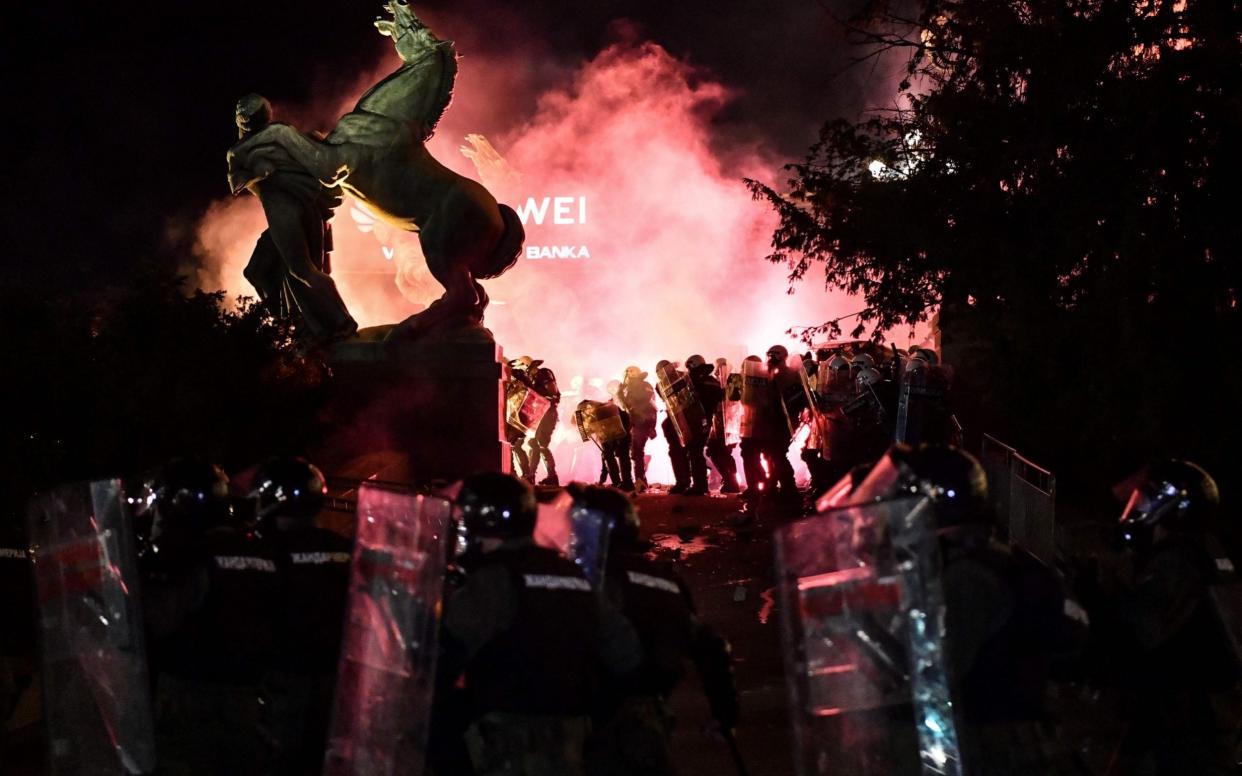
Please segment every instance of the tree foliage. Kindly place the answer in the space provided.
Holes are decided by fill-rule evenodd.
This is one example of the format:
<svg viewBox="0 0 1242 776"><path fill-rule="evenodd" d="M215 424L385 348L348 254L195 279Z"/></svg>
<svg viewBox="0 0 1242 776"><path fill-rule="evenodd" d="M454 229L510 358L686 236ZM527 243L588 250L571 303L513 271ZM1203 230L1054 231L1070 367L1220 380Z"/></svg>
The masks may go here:
<svg viewBox="0 0 1242 776"><path fill-rule="evenodd" d="M49 297L32 296L27 288L0 288L0 315L5 333L0 397L10 416L0 428L4 495L10 511L17 511L29 494L60 482L81 478L135 474L179 455L202 455L236 471L276 452L297 451L320 431L317 419L326 371L320 363L299 353L286 326L272 319L258 304L246 299L235 312L223 308L221 294L184 293L179 280L152 274L114 288Z"/></svg>
<svg viewBox="0 0 1242 776"><path fill-rule="evenodd" d="M1242 170L1242 6L1219 0L928 0L907 17L889 2L869 2L862 13L845 21L867 56L909 55L896 109L877 113L862 122L830 122L802 162L793 165L787 192L749 180L754 195L771 203L781 217L769 259L789 266L793 282L822 269L826 285L860 293L868 304L858 326L885 329L922 320L938 309L944 338L971 367L970 380L994 402L995 416L1027 414L1008 423L1054 457L1074 457L1054 445L1082 441L1080 453L1087 458L1109 444L1141 454L1159 449L1217 459L1222 449L1183 427L1225 410L1239 370L1219 349L1240 346L1238 301L1242 280L1234 190ZM840 326L829 321L822 330L839 335Z"/></svg>

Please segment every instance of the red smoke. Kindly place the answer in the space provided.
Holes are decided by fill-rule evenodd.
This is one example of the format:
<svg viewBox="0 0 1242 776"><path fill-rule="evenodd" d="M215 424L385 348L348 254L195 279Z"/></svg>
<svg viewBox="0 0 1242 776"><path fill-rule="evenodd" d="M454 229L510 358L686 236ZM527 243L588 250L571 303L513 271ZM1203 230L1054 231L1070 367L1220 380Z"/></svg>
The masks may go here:
<svg viewBox="0 0 1242 776"><path fill-rule="evenodd" d="M858 301L809 286L797 295L788 295L785 271L764 262L775 221L768 207L751 199L740 179L781 180L784 176L760 149L731 149L726 164L713 149L712 115L730 99L728 91L653 43L625 42L610 46L566 78L563 86L539 95L533 113L488 138L520 179L504 182L486 181L499 199L520 210L549 198L564 197L561 214L577 222L584 197L586 223L552 225L556 200L548 200L545 225L527 222L528 247L587 248L590 258L522 259L508 274L485 285L494 302L485 321L510 359L525 353L544 360L557 374L566 397L560 413L566 422L582 393L596 396L631 363L653 373L657 359L683 361L694 352L735 363L778 342L802 350L785 332L790 326L815 324L862 307ZM362 326L398 321L441 292L433 282L428 285L415 236L369 225L348 199L335 218L334 276L349 307ZM459 148L492 105L505 104L503 93L522 85L514 81L515 63L466 51L454 100L429 147L439 160L466 175L481 177ZM201 285L239 295L253 292L239 274L263 225L262 213L251 196L213 207L200 224ZM599 459L578 442L576 432L564 425L559 432L568 443L557 452L566 475L576 450L587 461L572 473L593 479ZM345 112L358 95L339 95L317 107L319 112ZM660 458L664 445L659 439L648 448ZM652 475L667 480L666 461ZM403 272L400 291L395 276L398 266Z"/></svg>

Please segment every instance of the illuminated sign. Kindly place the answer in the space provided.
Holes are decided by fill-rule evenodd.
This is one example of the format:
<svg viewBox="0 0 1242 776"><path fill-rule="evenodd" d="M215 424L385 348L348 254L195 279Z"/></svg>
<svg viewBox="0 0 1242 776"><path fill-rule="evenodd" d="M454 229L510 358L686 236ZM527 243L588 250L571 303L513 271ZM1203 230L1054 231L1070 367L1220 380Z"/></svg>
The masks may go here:
<svg viewBox="0 0 1242 776"><path fill-rule="evenodd" d="M561 234L545 234L545 229L556 229L560 231L587 223L588 204L586 196L546 196L541 198L529 197L515 209L525 227L543 227L539 230L541 239L536 239L535 244L525 245L524 257L531 260L560 259L591 259L590 249L579 240L571 243Z"/></svg>

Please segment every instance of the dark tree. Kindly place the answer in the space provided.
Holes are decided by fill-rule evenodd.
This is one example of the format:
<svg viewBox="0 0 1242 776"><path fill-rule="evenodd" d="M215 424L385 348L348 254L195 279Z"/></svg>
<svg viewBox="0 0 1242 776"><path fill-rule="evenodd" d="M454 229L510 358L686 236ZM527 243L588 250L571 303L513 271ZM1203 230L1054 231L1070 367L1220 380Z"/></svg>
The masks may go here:
<svg viewBox="0 0 1242 776"><path fill-rule="evenodd" d="M322 430L319 416L327 372L317 360L300 355L287 329L252 302L244 301L237 311L224 310L220 294L184 293L179 280L157 273L128 279L125 286L41 297L24 287L0 288L0 315L5 344L0 353L0 403L8 414L0 429L0 490L4 498L0 520L14 516L31 493L71 479L134 475L179 455L202 455L235 472L278 452L303 452Z"/></svg>
<svg viewBox="0 0 1242 776"><path fill-rule="evenodd" d="M860 293L868 306L859 326L885 328L922 321L937 310L943 347L971 396L973 432L995 430L1073 475L1113 477L1154 453L1194 457L1236 483L1239 457L1228 450L1238 424L1241 266L1238 254L1242 230L1234 195L1242 168L1242 5L1220 0L927 0L905 16L890 2L869 2L864 12L846 21L867 58L909 51L908 74L893 109L858 123L828 123L783 193L756 181L747 183L781 215L769 260L788 264L794 282L821 266L827 285ZM841 332L831 321L821 331Z"/></svg>

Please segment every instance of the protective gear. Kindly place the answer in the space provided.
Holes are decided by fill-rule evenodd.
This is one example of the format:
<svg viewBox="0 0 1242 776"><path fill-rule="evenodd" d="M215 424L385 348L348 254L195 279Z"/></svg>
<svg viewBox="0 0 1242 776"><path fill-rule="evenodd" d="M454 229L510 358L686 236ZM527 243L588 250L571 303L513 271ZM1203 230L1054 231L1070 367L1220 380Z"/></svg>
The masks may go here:
<svg viewBox="0 0 1242 776"><path fill-rule="evenodd" d="M687 372L694 376L710 366L702 355L695 354L686 359L685 366Z"/></svg>
<svg viewBox="0 0 1242 776"><path fill-rule="evenodd" d="M491 472L486 472L469 476L463 480L456 501L459 511L458 520L472 543L487 538L507 540L528 537L534 532L537 516L537 504L533 489L525 482L511 475Z"/></svg>
<svg viewBox="0 0 1242 776"><path fill-rule="evenodd" d="M150 493L154 499L140 498L135 513L143 515L148 507L152 513L149 541L154 549L167 555L179 551L211 528L228 525L232 522L232 508L228 499L229 485L228 476L218 466L198 459L180 458L169 462L146 486L144 493Z"/></svg>
<svg viewBox="0 0 1242 776"><path fill-rule="evenodd" d="M828 361L828 367L831 373L835 376L839 376L849 372L850 366L850 362L838 353Z"/></svg>
<svg viewBox="0 0 1242 776"><path fill-rule="evenodd" d="M601 722L588 747L589 773L607 776L626 774L664 774L672 772L668 746L672 723L666 700L684 676L686 658L695 660L713 715L725 732L737 724L737 697L728 642L698 620L688 588L672 565L646 558L647 547L638 538L639 519L632 504L620 494L597 489L583 496L583 500L607 516L613 528L604 593L635 627L643 647L644 660L638 672L610 689L619 699L611 716Z"/></svg>
<svg viewBox="0 0 1242 776"><path fill-rule="evenodd" d="M453 686L461 679L470 690L466 741L476 774L524 773L584 774L581 753L601 665L615 682L638 666L642 650L631 627L597 595L578 567L555 551L522 540L480 554L468 568L465 583L445 598L442 623L440 687Z"/></svg>
<svg viewBox="0 0 1242 776"><path fill-rule="evenodd" d="M683 446L687 444L687 440L706 435L710 420L695 392L695 385L691 375L679 372L668 362L662 362L663 366L657 367L657 376L660 388L660 393L666 405L668 418L673 424Z"/></svg>
<svg viewBox="0 0 1242 776"><path fill-rule="evenodd" d="M506 423L524 436L536 430L551 406L550 401L521 381L516 379L505 381L506 401Z"/></svg>
<svg viewBox="0 0 1242 776"><path fill-rule="evenodd" d="M627 366L624 372L624 383L633 380L646 380L648 376L648 373L644 372L637 366L630 365L632 366Z"/></svg>
<svg viewBox="0 0 1242 776"><path fill-rule="evenodd" d="M611 477L614 485L630 491L634 489L630 456L631 444L629 415L613 403L585 400L580 402L575 413L575 422L584 441L592 440L600 450L603 468L601 482L605 474Z"/></svg>
<svg viewBox="0 0 1242 776"><path fill-rule="evenodd" d="M530 355L524 355L515 359L510 362L511 367L515 369L528 372L532 372L540 366L545 361L533 359Z"/></svg>
<svg viewBox="0 0 1242 776"><path fill-rule="evenodd" d="M32 548L40 609L44 719L50 741L50 772L61 774L150 773L155 769L155 744L141 606L136 598L139 587L131 532L120 481L110 480L60 487L32 500L28 518L29 539Z"/></svg>
<svg viewBox="0 0 1242 776"><path fill-rule="evenodd" d="M625 493L613 488L575 484L570 486L570 491L576 503L609 517L610 545L615 550L628 551L641 545L639 536L641 524L634 503Z"/></svg>
<svg viewBox="0 0 1242 776"><path fill-rule="evenodd" d="M781 345L774 345L767 350L766 354L767 360L769 365L784 365L788 358L789 354L787 348Z"/></svg>
<svg viewBox="0 0 1242 776"><path fill-rule="evenodd" d="M359 493L357 545L350 573L348 614L324 771L331 774L393 773L411 763L422 763L427 750L432 698L435 683L439 616L451 503L438 498L400 494L364 485Z"/></svg>
<svg viewBox="0 0 1242 776"><path fill-rule="evenodd" d="M1170 459L1154 462L1145 469L1130 495L1120 520L1121 525L1129 529L1148 528L1160 524L1170 531L1202 531L1212 527L1220 502L1219 491L1213 478L1198 465L1187 461Z"/></svg>
<svg viewBox="0 0 1242 776"><path fill-rule="evenodd" d="M255 485L250 495L256 504L255 521L270 528L274 524L279 524L278 530L288 530L294 526L310 527L324 505L327 489L326 478L318 468L303 458L295 457L283 457L269 460L256 472Z"/></svg>
<svg viewBox="0 0 1242 776"><path fill-rule="evenodd" d="M547 399L550 405L537 426L534 437L531 441L529 460L529 479L534 480L541 460L546 463L546 477L540 484L555 486L559 484L555 460L550 447L551 440L558 421L558 407L561 396L555 375L551 370L540 366L544 362L524 355L514 363L520 366L514 373L515 378L525 383L537 393Z"/></svg>
<svg viewBox="0 0 1242 776"><path fill-rule="evenodd" d="M873 368L868 367L864 367L857 374L855 380L857 388L859 393L863 392L867 387L872 387L879 384L882 380L881 374Z"/></svg>
<svg viewBox="0 0 1242 776"><path fill-rule="evenodd" d="M858 487L850 499L854 503L920 496L929 499L935 508L937 530L947 530L959 527L992 525L986 475L982 466L972 455L956 448L940 445L923 445L916 447L895 444Z"/></svg>
<svg viewBox="0 0 1242 776"><path fill-rule="evenodd" d="M778 529L775 538L780 609L785 612L783 634L798 771L822 774L825 761L841 773L915 773L921 760L927 773L961 774L963 770L945 649L944 610L937 539L926 499L917 496L828 512ZM913 714L900 708L913 705Z"/></svg>
<svg viewBox="0 0 1242 776"><path fill-rule="evenodd" d="M647 375L636 367L627 367L625 379L618 396L619 405L628 413L631 423L629 456L632 463L635 484L640 492L646 490L646 457L645 448L648 441L656 437L657 417L657 410L654 399L655 393L650 384L645 381Z"/></svg>
<svg viewBox="0 0 1242 776"><path fill-rule="evenodd" d="M331 720L333 691L340 658L343 633L341 624L346 618L353 541L300 518L289 520L278 516L274 522L276 530L265 535L278 569L280 592L276 618L276 648L280 658L263 678L260 726L271 748L269 770L278 773L302 773L321 769Z"/></svg>
<svg viewBox="0 0 1242 776"><path fill-rule="evenodd" d="M860 353L854 356L850 363L851 369L874 369L876 365L873 357L866 353Z"/></svg>

